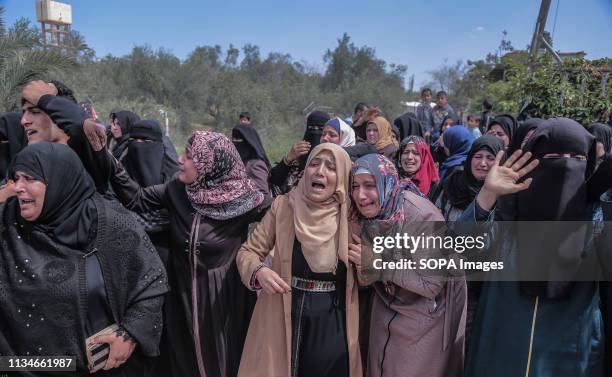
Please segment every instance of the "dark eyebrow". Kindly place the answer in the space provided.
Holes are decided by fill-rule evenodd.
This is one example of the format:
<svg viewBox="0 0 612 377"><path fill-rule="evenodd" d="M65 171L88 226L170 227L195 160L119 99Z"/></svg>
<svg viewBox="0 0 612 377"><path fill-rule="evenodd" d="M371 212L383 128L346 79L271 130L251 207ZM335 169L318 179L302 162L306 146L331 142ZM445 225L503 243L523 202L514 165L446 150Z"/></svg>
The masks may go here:
<svg viewBox="0 0 612 377"><path fill-rule="evenodd" d="M37 106L27 103L23 106L22 107L22 111L37 109L40 109Z"/></svg>

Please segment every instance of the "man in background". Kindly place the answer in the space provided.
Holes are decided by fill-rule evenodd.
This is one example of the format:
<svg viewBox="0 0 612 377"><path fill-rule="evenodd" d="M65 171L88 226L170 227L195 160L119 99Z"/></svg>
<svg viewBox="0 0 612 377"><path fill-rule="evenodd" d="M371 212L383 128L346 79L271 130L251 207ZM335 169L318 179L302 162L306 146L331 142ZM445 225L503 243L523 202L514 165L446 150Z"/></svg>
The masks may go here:
<svg viewBox="0 0 612 377"><path fill-rule="evenodd" d="M239 123L241 124L250 125L251 123L251 116L249 112L241 112L239 115Z"/></svg>

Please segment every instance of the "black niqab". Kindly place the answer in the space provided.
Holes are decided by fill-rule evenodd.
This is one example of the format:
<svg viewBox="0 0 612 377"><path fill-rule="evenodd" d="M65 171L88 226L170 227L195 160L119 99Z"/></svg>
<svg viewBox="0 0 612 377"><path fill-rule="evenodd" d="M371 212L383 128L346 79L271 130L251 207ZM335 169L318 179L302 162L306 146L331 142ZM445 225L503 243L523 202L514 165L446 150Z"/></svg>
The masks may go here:
<svg viewBox="0 0 612 377"><path fill-rule="evenodd" d="M5 178L8 167L14 156L27 145L27 138L24 127L21 124L21 118L22 114L18 112L11 112L0 115L0 180Z"/></svg>
<svg viewBox="0 0 612 377"><path fill-rule="evenodd" d="M177 162L169 158L165 152L165 148L163 142L163 134L159 122L155 120L140 120L130 127L130 140L128 144L127 152L123 160L126 170L132 179L139 183L140 186L145 187L163 183L170 179L179 169Z"/></svg>
<svg viewBox="0 0 612 377"><path fill-rule="evenodd" d="M240 139L242 142L233 141L240 155L242 160L246 164L248 160L256 159L260 159L265 162L268 168L271 166L260 138L258 132L251 126L240 124L232 128L232 140Z"/></svg>
<svg viewBox="0 0 612 377"><path fill-rule="evenodd" d="M453 207L464 209L473 201L485 182L479 181L473 176L471 168L471 161L475 154L480 151L485 150L496 156L499 151L503 149L503 145L498 138L488 135L484 135L475 140L464 163L462 170L456 170L444 183L444 191Z"/></svg>
<svg viewBox="0 0 612 377"><path fill-rule="evenodd" d="M415 135L424 138L424 134L423 129L421 124L414 114L410 112L408 112L395 119L393 123L399 130L400 135L399 140L404 140L407 136Z"/></svg>
<svg viewBox="0 0 612 377"><path fill-rule="evenodd" d="M541 123L525 146L525 151L530 151L540 162L539 166L526 176L534 179L531 186L517 195L517 221L559 221L553 235L541 230L541 226L535 231L529 225L519 226L521 233L519 240L527 238L532 245L539 245L539 251L544 257L533 258L525 253L518 253L519 265L533 269L537 268L541 275L547 274L547 281L537 282L521 282L522 291L531 295L540 295L550 298L559 297L567 293L571 284L564 282L555 282L555 277L561 276L567 281L580 266L582 253L585 244L586 230L572 226L573 222L589 220L586 179L593 171L595 164L595 153L596 149L595 138L587 132L583 126L573 120L566 118L551 118ZM586 161L573 158L542 158L549 153L583 155L587 157ZM560 233L559 228L565 224L569 224L566 232Z"/></svg>
<svg viewBox="0 0 612 377"><path fill-rule="evenodd" d="M595 164L595 138L586 131L579 123L567 118L552 118L541 123L525 146L525 151L530 151L536 159L540 160L539 166L527 176L533 178L533 182L528 189L518 194L518 221L580 221L585 220L587 204L586 187L585 183L586 179L593 171ZM544 155L553 153L564 154L583 155L587 157L587 162L572 158L543 158Z"/></svg>
<svg viewBox="0 0 612 377"><path fill-rule="evenodd" d="M316 146L320 144L320 140L322 135L324 126L330 118L328 113L321 111L313 111L308 115L307 119L306 130L303 139L304 140L310 143L310 150L312 151ZM299 162L300 170L304 170L308 156L308 154L299 157Z"/></svg>
<svg viewBox="0 0 612 377"><path fill-rule="evenodd" d="M58 242L69 247L82 250L88 245L92 238L91 231L95 229L97 213L93 198L96 190L93 180L85 170L80 160L74 151L66 145L47 142L38 142L28 146L16 155L9 169L10 176L14 178L15 172L20 171L32 176L37 180L45 183L46 189L42 211L38 219L32 222L22 221L27 225L50 236ZM18 200L14 197L8 200Z"/></svg>

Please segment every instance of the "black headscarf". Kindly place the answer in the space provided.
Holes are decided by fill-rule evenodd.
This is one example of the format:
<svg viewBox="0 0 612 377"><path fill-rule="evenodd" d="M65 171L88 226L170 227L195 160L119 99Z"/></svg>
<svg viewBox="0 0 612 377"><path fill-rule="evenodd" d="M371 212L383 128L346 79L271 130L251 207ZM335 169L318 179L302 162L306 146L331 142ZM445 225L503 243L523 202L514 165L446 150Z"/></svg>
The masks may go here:
<svg viewBox="0 0 612 377"><path fill-rule="evenodd" d="M244 140L240 142L235 141L233 142L241 157L242 161L246 164L246 162L252 159L260 159L265 162L268 168L271 166L258 133L252 126L248 126L243 124L238 124L232 130L232 140L239 139Z"/></svg>
<svg viewBox="0 0 612 377"><path fill-rule="evenodd" d="M450 119L454 122L453 123L451 126L457 125L458 124L458 120L456 116L452 113L443 117L442 122L441 120L440 126L441 130L447 120Z"/></svg>
<svg viewBox="0 0 612 377"><path fill-rule="evenodd" d="M474 141L463 166L463 170L456 170L444 183L444 191L452 206L464 210L473 201L485 182L479 181L473 176L471 168L471 161L475 154L480 151L485 150L496 156L499 151L503 149L503 145L499 139L493 136L488 135L484 135Z"/></svg>
<svg viewBox="0 0 612 377"><path fill-rule="evenodd" d="M321 111L313 111L308 115L307 119L306 130L303 139L304 140L309 142L311 146L311 151L318 145L320 144L320 140L322 135L322 130L324 126L330 118L328 113ZM299 158L300 164L300 170L303 170L307 161L308 155L304 155Z"/></svg>
<svg viewBox="0 0 612 377"><path fill-rule="evenodd" d="M530 118L520 123L519 127L515 131L515 133L505 153L503 160L507 160L514 152L521 148L521 144L529 132L536 129L545 120L540 118ZM496 205L497 211L496 218L502 221L511 221L516 220L516 194L512 194L500 197Z"/></svg>
<svg viewBox="0 0 612 377"><path fill-rule="evenodd" d="M554 234L550 234L540 228L534 231L529 225L522 226L522 238L527 238L536 245L541 245L542 258L534 258L526 253L519 253L519 265L539 269L539 276L553 280L563 272L566 278L571 278L571 273L579 268L586 235L585 230L578 231L570 226L567 232L560 233L559 227L572 222L590 220L588 214L588 200L586 186L586 179L592 172L596 163L595 153L596 149L595 138L586 131L584 127L575 121L567 118L551 118L541 123L525 146L525 151L530 151L540 162L539 166L526 176L534 179L528 189L517 194L517 218L520 222L529 221L558 221ZM532 295L542 295L549 298L558 297L566 293L570 284L550 281L541 282L522 282L521 287L525 293ZM541 158L548 153L587 155L587 161L570 158Z"/></svg>
<svg viewBox="0 0 612 377"><path fill-rule="evenodd" d="M44 233L63 245L76 249L84 249L89 243L93 236L90 232L95 229L97 213L93 198L96 190L93 180L85 170L79 158L71 148L62 144L46 142L38 142L28 146L16 155L9 169L9 174L13 179L16 171L20 171L32 176L37 180L45 183L46 189L42 211L38 219L32 222L28 222L24 220L24 224ZM14 197L8 200L18 200Z"/></svg>
<svg viewBox="0 0 612 377"><path fill-rule="evenodd" d="M506 157L508 157L517 150L521 148L521 144L529 132L530 131L535 129L545 120L540 118L530 118L520 123L520 125L516 129L506 152Z"/></svg>
<svg viewBox="0 0 612 377"><path fill-rule="evenodd" d="M123 161L126 170L130 176L143 187L151 186L162 183L170 179L179 169L177 162L170 158L165 152L163 141L163 135L161 127L158 121L154 120L140 120L131 126L127 153ZM148 140L145 142L139 142L134 139Z"/></svg>
<svg viewBox="0 0 612 377"><path fill-rule="evenodd" d="M118 139L115 140L116 144L113 149L112 153L115 158L119 158L127 147L130 135L130 129L133 124L140 120L140 117L136 114L130 111L123 110L111 113L111 119L117 119L122 132L122 136Z"/></svg>
<svg viewBox="0 0 612 377"><path fill-rule="evenodd" d="M595 123L588 126L587 129L593 136L595 136L597 142L601 142L603 144L605 152L610 154L612 151L612 129L608 126L604 124L600 123Z"/></svg>
<svg viewBox="0 0 612 377"><path fill-rule="evenodd" d="M514 117L508 114L502 114L493 118L487 127L488 132L493 125L499 125L504 131L508 137L511 144L514 138L515 132L518 126L518 123Z"/></svg>
<svg viewBox="0 0 612 377"><path fill-rule="evenodd" d="M413 113L408 112L395 119L393 123L399 129L400 135L399 140L404 140L407 136L415 135L423 138L424 134L422 126L419 121Z"/></svg>
<svg viewBox="0 0 612 377"><path fill-rule="evenodd" d="M3 141L0 144L0 180L4 179L9 165L14 156L27 145L27 138L24 127L20 123L22 114L18 112L0 114L0 141Z"/></svg>

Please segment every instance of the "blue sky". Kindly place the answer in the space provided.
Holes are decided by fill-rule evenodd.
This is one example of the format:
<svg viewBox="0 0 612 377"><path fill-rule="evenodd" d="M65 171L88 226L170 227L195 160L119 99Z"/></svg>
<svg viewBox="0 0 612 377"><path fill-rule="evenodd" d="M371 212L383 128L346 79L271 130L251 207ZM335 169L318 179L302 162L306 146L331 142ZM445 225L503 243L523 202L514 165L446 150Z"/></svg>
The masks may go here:
<svg viewBox="0 0 612 377"><path fill-rule="evenodd" d="M306 62L320 70L325 69L322 57L327 48L333 48L342 34L346 31L357 46L367 45L376 49L377 55L390 63L408 65L408 74L415 74L417 87L429 79L427 71L445 62L482 58L498 46L503 29L516 48L523 48L530 42L540 4L538 0L473 0L469 1L379 0L322 0L298 1L277 0L245 1L241 0L217 1L193 0L159 1L131 0L63 0L73 6L73 28L81 32L99 57L106 54L125 55L136 45L148 44L154 48L164 47L183 59L197 46L220 44L225 50L231 43L238 47L250 42L259 46L264 57L269 52L289 53L294 59ZM588 58L612 57L612 0L553 0L546 29L552 32L558 5L554 35L554 48L564 51L586 50ZM0 0L5 7L8 25L21 16L35 21L35 0Z"/></svg>

